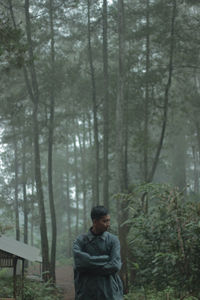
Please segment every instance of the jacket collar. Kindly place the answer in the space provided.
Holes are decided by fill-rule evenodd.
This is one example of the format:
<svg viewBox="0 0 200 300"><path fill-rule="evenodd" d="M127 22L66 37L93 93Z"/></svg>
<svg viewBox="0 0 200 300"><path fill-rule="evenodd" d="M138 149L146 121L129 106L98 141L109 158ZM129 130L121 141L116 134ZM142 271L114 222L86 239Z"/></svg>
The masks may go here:
<svg viewBox="0 0 200 300"><path fill-rule="evenodd" d="M103 240L105 240L108 234L108 232L106 231L100 235L94 236L96 235L93 235L90 229L93 228L91 227L88 232L87 235L87 236L90 242L93 238L94 239L96 238L94 237L99 238Z"/></svg>

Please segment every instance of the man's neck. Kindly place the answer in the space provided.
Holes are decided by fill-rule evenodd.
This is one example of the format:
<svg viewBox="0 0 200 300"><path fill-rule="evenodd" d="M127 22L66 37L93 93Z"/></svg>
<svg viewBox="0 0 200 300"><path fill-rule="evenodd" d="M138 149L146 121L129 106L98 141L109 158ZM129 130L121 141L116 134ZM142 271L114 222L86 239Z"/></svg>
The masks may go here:
<svg viewBox="0 0 200 300"><path fill-rule="evenodd" d="M94 227L93 227L90 229L93 234L96 235L100 235L104 232L100 232Z"/></svg>

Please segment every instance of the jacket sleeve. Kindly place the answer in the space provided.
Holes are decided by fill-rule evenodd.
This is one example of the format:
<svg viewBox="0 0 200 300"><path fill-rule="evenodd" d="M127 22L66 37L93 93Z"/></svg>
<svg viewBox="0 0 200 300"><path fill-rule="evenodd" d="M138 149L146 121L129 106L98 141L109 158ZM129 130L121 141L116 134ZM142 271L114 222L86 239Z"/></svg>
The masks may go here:
<svg viewBox="0 0 200 300"><path fill-rule="evenodd" d="M119 240L115 235L112 240L112 244L111 251L109 257L109 261L99 270L98 274L101 275L109 275L117 273L121 268L121 263L120 248L120 244Z"/></svg>
<svg viewBox="0 0 200 300"><path fill-rule="evenodd" d="M94 256L90 255L82 250L83 246L83 240L82 242L81 238L77 238L73 245L73 252L74 258L75 268L80 271L87 271L94 270L92 269L98 270L98 268L102 268L109 260L109 256L107 255Z"/></svg>

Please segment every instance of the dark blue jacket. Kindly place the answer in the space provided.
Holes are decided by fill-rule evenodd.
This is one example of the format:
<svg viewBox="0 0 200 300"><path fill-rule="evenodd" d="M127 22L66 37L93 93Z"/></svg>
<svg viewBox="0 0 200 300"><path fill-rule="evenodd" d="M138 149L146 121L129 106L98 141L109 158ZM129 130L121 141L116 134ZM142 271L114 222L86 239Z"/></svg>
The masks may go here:
<svg viewBox="0 0 200 300"><path fill-rule="evenodd" d="M74 268L75 290L75 300L123 300L122 284L117 272L121 269L120 246L118 238L114 235L108 232L104 232L102 235L94 236L90 230L87 234L83 234L78 237L74 243L73 247L74 261L75 265Z"/></svg>

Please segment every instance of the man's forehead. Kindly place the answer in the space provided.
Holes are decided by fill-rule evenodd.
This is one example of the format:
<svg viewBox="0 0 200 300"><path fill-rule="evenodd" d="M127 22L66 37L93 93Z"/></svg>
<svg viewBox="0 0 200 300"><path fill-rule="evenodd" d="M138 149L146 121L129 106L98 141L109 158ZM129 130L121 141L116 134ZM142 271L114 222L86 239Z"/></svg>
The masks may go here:
<svg viewBox="0 0 200 300"><path fill-rule="evenodd" d="M109 215L105 215L100 218L101 220L105 220L110 219L110 215L108 214Z"/></svg>

